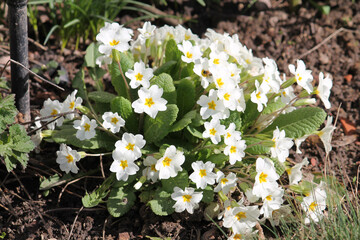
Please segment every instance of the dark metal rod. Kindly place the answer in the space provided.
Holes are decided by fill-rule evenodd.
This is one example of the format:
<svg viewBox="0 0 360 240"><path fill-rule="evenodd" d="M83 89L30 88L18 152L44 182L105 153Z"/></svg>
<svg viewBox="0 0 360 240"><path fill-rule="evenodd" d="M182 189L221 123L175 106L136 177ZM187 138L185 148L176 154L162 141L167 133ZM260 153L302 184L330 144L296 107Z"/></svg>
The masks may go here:
<svg viewBox="0 0 360 240"><path fill-rule="evenodd" d="M9 21L10 43L10 58L14 60L29 68L28 57L28 36L27 13L27 0L6 0L9 7L8 11ZM27 70L16 64L13 61L11 64L11 79L12 91L15 95L16 106L20 113L22 113L24 121L30 121L30 103L29 78L29 74Z"/></svg>

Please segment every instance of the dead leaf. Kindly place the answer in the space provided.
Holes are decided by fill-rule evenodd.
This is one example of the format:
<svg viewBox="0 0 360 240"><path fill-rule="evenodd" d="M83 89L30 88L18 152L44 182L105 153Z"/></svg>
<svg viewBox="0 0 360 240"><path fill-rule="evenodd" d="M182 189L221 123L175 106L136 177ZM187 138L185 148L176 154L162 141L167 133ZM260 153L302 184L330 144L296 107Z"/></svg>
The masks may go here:
<svg viewBox="0 0 360 240"><path fill-rule="evenodd" d="M349 121L348 119L340 118L340 121L343 127L345 134L346 135L354 134L356 132L356 128L355 124Z"/></svg>
<svg viewBox="0 0 360 240"><path fill-rule="evenodd" d="M337 147L343 146L354 143L355 141L355 144L358 137L358 135L356 134L351 134L353 135L348 135L344 136L339 139L335 140L332 141L332 146Z"/></svg>
<svg viewBox="0 0 360 240"><path fill-rule="evenodd" d="M350 83L352 80L353 76L350 74L346 75L345 74L344 79L348 82L346 83Z"/></svg>
<svg viewBox="0 0 360 240"><path fill-rule="evenodd" d="M317 164L317 160L314 158L312 158L310 159L311 165L315 167Z"/></svg>

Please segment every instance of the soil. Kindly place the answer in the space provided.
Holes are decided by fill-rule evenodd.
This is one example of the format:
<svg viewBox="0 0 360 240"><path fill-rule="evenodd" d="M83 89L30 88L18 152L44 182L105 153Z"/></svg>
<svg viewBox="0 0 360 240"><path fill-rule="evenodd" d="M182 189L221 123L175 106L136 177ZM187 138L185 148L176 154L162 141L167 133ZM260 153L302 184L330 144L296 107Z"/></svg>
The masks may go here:
<svg viewBox="0 0 360 240"><path fill-rule="evenodd" d="M252 49L255 56L272 58L276 60L280 71L289 74L288 64L295 64L296 59L302 59L312 71L316 80L320 71L331 74L334 84L330 98L333 107L326 112L337 119L337 127L333 136L333 151L329 154L330 172L349 187L353 178L359 174L360 162L360 108L360 1L336 0L320 1L319 4L327 4L332 7L329 15L322 14L307 1L293 9L289 5L288 1L259 0L253 5L241 0L207 1L207 7L202 7L195 1L168 1L168 6L160 6L161 10L167 13L183 16L187 21L183 24L202 36L208 27L222 33L237 34L243 44ZM45 194L39 190L39 179L57 173L61 174L53 163L58 146L44 142L40 154L32 153L27 169L17 169L10 174L0 163L0 233L6 233L6 239L147 239L147 236L176 239L225 239L216 225L221 223L208 222L203 219L203 207L192 215L184 213L163 217L155 216L148 207L138 203L122 218L112 218L103 206L90 209L82 208L81 198L89 187L94 187L99 183L99 179L83 179L67 186L55 187ZM84 51L65 50L61 52L58 46L50 46L45 50L30 42L30 66L54 60L59 62L69 77L61 83L69 91L65 93L35 80L31 82L31 106L34 115L40 109L43 102L49 97L62 100L71 91L69 82L81 65ZM304 157L308 157L311 163L307 168L308 171L319 172L324 171L325 152L318 138L309 138L302 145L304 154L291 154L293 162L300 162ZM4 64L8 58L8 36L6 26L0 27L0 36L3 40L0 45L0 64ZM129 13L122 16L119 21L124 23L135 16ZM130 26L135 29L141 26L141 22L133 22ZM9 80L9 68L6 68L4 75ZM89 158L89 166L99 160ZM165 22L156 19L155 23L160 26ZM318 100L316 105L323 106Z"/></svg>

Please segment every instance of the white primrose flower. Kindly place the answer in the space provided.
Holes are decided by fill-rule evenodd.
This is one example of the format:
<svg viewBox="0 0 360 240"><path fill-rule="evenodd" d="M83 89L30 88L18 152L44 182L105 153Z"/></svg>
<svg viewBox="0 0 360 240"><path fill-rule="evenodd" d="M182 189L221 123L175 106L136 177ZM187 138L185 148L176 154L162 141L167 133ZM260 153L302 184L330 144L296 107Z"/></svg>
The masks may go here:
<svg viewBox="0 0 360 240"><path fill-rule="evenodd" d="M62 110L62 102L61 104L58 100L54 100L54 101L49 98L44 102L43 108L40 111L40 116L43 117L53 116L49 121L56 119L59 116L54 116L52 115L60 114ZM53 122L47 124L48 129L52 130L55 129L55 125L60 126L62 126L64 119L65 118L61 117L60 118Z"/></svg>
<svg viewBox="0 0 360 240"><path fill-rule="evenodd" d="M208 84L213 82L213 80L212 73L210 72L209 67L209 63L207 58L201 58L201 59L196 61L193 69L194 73L201 77L201 86L205 89L210 85Z"/></svg>
<svg viewBox="0 0 360 240"><path fill-rule="evenodd" d="M183 171L181 165L184 163L185 159L184 153L176 149L175 145L170 145L165 151L165 153L163 157L158 160L155 166L156 170L160 171L159 172L159 179L167 179L171 177L175 177L179 171Z"/></svg>
<svg viewBox="0 0 360 240"><path fill-rule="evenodd" d="M311 83L312 83L313 77L311 73L311 70L306 70L306 68L305 63L301 60L297 60L297 67L295 70L295 66L292 64L289 65L289 69L292 74L294 74L298 85L299 85L306 90L309 94L313 91L313 87Z"/></svg>
<svg viewBox="0 0 360 240"><path fill-rule="evenodd" d="M279 179L279 175L276 172L274 165L272 161L268 159L263 159L259 157L256 162L256 170L257 174L255 178L255 183L253 187L253 194L257 196L262 198L268 196L274 188L276 188L278 185L276 181L277 180Z"/></svg>
<svg viewBox="0 0 360 240"><path fill-rule="evenodd" d="M225 194L227 194L229 193L231 189L233 189L236 185L237 178L235 174L231 172L226 177L223 172L219 171L215 174L217 174L217 177L216 182L220 183L214 188L214 192L218 192L221 191Z"/></svg>
<svg viewBox="0 0 360 240"><path fill-rule="evenodd" d="M213 73L213 81L215 84L218 90L222 89L224 90L228 90L232 89L236 87L236 85L234 81L231 77L230 72L226 71L217 71Z"/></svg>
<svg viewBox="0 0 360 240"><path fill-rule="evenodd" d="M200 59L202 54L199 47L197 46L193 46L191 42L189 41L183 40L182 43L177 45L179 50L185 55L182 55L181 57L182 61L188 63L194 62L198 59Z"/></svg>
<svg viewBox="0 0 360 240"><path fill-rule="evenodd" d="M253 50L249 49L245 46L241 46L240 49L239 53L237 54L236 59L240 65L241 65L252 75L257 75L261 74L264 70L263 64L261 59L253 56L252 51Z"/></svg>
<svg viewBox="0 0 360 240"><path fill-rule="evenodd" d="M127 152L124 152L120 155L118 155L114 157L114 153L113 156L114 160L110 167L110 171L116 173L116 177L118 181L122 180L127 182L129 175L135 175L139 168L134 162L135 161L133 157Z"/></svg>
<svg viewBox="0 0 360 240"><path fill-rule="evenodd" d="M219 51L213 47L214 45L211 46L211 52L209 56L210 57L209 62L210 71L214 74L218 72L224 71L223 70L223 66L226 64L229 57L230 56L223 51Z"/></svg>
<svg viewBox="0 0 360 240"><path fill-rule="evenodd" d="M261 83L263 89L265 89L265 92L269 92L271 89L271 92L276 93L278 93L280 89L281 81L280 74L278 71L276 63L273 59L269 59L267 57L262 59L265 64L264 70L265 69L262 85Z"/></svg>
<svg viewBox="0 0 360 240"><path fill-rule="evenodd" d="M103 55L96 58L96 64L100 67L104 66L103 65L103 64L108 65L112 63L112 59L110 55L109 56L105 55Z"/></svg>
<svg viewBox="0 0 360 240"><path fill-rule="evenodd" d="M214 118L225 119L229 117L230 113L229 109L225 108L225 107L222 101L218 100L217 93L217 91L213 89L212 88L209 92L209 96L202 95L198 101L196 102L201 106L200 113L201 117L202 115L202 119L206 119L210 117L211 116Z"/></svg>
<svg viewBox="0 0 360 240"><path fill-rule="evenodd" d="M103 126L107 129L111 129L109 130L113 133L116 133L120 131L120 128L124 126L125 124L125 122L123 118L119 116L117 112L116 113L110 112L105 112L102 116L103 121L104 119Z"/></svg>
<svg viewBox="0 0 360 240"><path fill-rule="evenodd" d="M68 146L65 144L61 144L60 147L59 151L56 152L57 155L56 162L61 165L59 166L61 170L67 173L71 172L76 174L76 172L77 174L79 169L76 165L76 161L77 163L81 158L80 154L75 150L73 150Z"/></svg>
<svg viewBox="0 0 360 240"><path fill-rule="evenodd" d="M328 109L331 107L331 103L329 102L329 98L333 84L332 79L331 79L328 74L325 79L324 77L324 73L320 72L319 77L319 84L317 88L314 92L315 95L316 93L324 104L325 108Z"/></svg>
<svg viewBox="0 0 360 240"><path fill-rule="evenodd" d="M153 73L153 69L151 68L146 68L144 62L140 61L141 62L136 62L134 65L134 70L130 69L125 73L125 76L130 79L130 84L129 82L130 87L134 89L141 85L145 88L149 88L150 86L150 79L154 76Z"/></svg>
<svg viewBox="0 0 360 240"><path fill-rule="evenodd" d="M289 86L289 87L280 90L281 101L285 104L291 103L289 102L292 100L297 96L295 96L293 86Z"/></svg>
<svg viewBox="0 0 360 240"><path fill-rule="evenodd" d="M236 111L240 112L244 112L246 108L246 104L244 95L243 90L244 89L239 88L240 97L237 100L237 104Z"/></svg>
<svg viewBox="0 0 360 240"><path fill-rule="evenodd" d="M254 227L258 221L259 220L260 212L258 208L258 206L242 206L238 207L235 207L231 210L232 212L224 218L223 226L227 228L232 228L233 232L236 233L242 233L248 231Z"/></svg>
<svg viewBox="0 0 360 240"><path fill-rule="evenodd" d="M111 56L112 49L115 49L121 52L127 51L130 47L129 43L132 37L133 33L134 32L130 29L125 28L121 25L115 22L114 23L110 23L106 22L104 27L100 29L100 31L96 37L96 40L101 43L100 44L99 48L99 52L107 56Z"/></svg>
<svg viewBox="0 0 360 240"><path fill-rule="evenodd" d="M199 188L204 189L208 185L206 184L212 185L214 184L217 177L217 175L216 174L212 172L215 166L215 164L209 161L205 163L201 161L197 161L192 163L192 167L194 171L189 177L189 179L196 183L196 187Z"/></svg>
<svg viewBox="0 0 360 240"><path fill-rule="evenodd" d="M255 91L251 93L251 100L252 102L257 104L257 109L260 113L263 109L263 107L267 105L268 99L266 95L266 93L263 88L262 89L258 81L256 79L255 83L256 89Z"/></svg>
<svg viewBox="0 0 360 240"><path fill-rule="evenodd" d="M225 200L223 208L224 208L224 211L223 211L218 214L218 218L219 220L223 218L224 217L229 216L227 215L231 214L232 207L231 204L231 200L227 199L228 200Z"/></svg>
<svg viewBox="0 0 360 240"><path fill-rule="evenodd" d="M332 125L332 120L333 120L332 116L328 116L327 119L326 126L316 134L320 137L324 145L326 154L328 154L332 149L331 141L332 139L332 135L333 131L337 128Z"/></svg>
<svg viewBox="0 0 360 240"><path fill-rule="evenodd" d="M286 171L289 177L289 185L295 185L299 183L299 182L302 178L302 174L301 169L303 166L307 166L308 164L309 163L307 158L304 158L301 162L296 164L291 168L287 169Z"/></svg>
<svg viewBox="0 0 360 240"><path fill-rule="evenodd" d="M245 191L245 194L247 199L250 203L254 203L258 201L259 197L253 194L252 190L253 189L249 188Z"/></svg>
<svg viewBox="0 0 360 240"><path fill-rule="evenodd" d="M276 158L282 163L285 162L286 159L289 155L289 149L293 146L293 142L291 138L289 138L285 137L285 131L283 130L280 131L277 126L273 133L273 136L272 141L274 142L274 146L270 148L271 153L271 157Z"/></svg>
<svg viewBox="0 0 360 240"><path fill-rule="evenodd" d="M227 72L228 70L230 72L230 76L233 80L235 84L241 83L240 82L240 76L241 70L237 65L233 63L229 63L228 65L227 63Z"/></svg>
<svg viewBox="0 0 360 240"><path fill-rule="evenodd" d="M304 210L307 216L305 219L305 224L309 224L311 220L315 222L318 222L323 216L323 211L325 210L326 206L326 199L327 197L326 192L324 189L324 182L321 182L310 194L309 196L303 198L303 202L301 204L302 209Z"/></svg>
<svg viewBox="0 0 360 240"><path fill-rule="evenodd" d="M157 27L153 25L148 21L146 21L143 25L143 26L144 27L136 29L138 30L140 34L139 33L138 39L140 39L143 45L144 42L145 44L145 40L150 38L155 35L154 34L156 28Z"/></svg>
<svg viewBox="0 0 360 240"><path fill-rule="evenodd" d="M295 139L294 140L296 147L296 152L297 154L301 154L302 153L300 149L301 143L305 141L309 136L310 135L305 135L305 136Z"/></svg>
<svg viewBox="0 0 360 240"><path fill-rule="evenodd" d="M228 145L235 139L236 140L240 140L241 138L241 132L238 131L237 132L235 123L230 123L228 128L225 130L224 139L225 144Z"/></svg>
<svg viewBox="0 0 360 240"><path fill-rule="evenodd" d="M184 191L182 189L178 187L174 187L174 191L171 195L171 198L176 202L173 207L173 209L174 207L176 212L182 212L186 210L191 214L193 214L194 210L198 208L199 207L199 203L203 197L203 192L195 192L195 189L190 187L186 187Z"/></svg>
<svg viewBox="0 0 360 240"><path fill-rule="evenodd" d="M238 161L242 161L242 159L245 155L246 144L245 140L230 138L230 140L228 140L228 143L224 150L224 154L228 156L229 156L229 161L231 165L235 164Z"/></svg>
<svg viewBox="0 0 360 240"><path fill-rule="evenodd" d="M203 135L204 138L210 138L213 143L216 144L221 141L221 136L225 134L225 126L220 124L220 120L216 118L214 118L209 122L205 122L204 124L205 130L202 135Z"/></svg>
<svg viewBox="0 0 360 240"><path fill-rule="evenodd" d="M180 24L175 27L175 38L177 42L182 42L184 40L188 41L189 40L194 40L196 44L199 40L199 37L195 34L192 33L191 29L187 29L182 26Z"/></svg>
<svg viewBox="0 0 360 240"><path fill-rule="evenodd" d="M130 133L124 133L122 137L122 140L118 140L115 144L115 149L112 154L113 158L116 160L121 159L123 154L125 153L129 155L134 161L142 156L141 149L145 146L146 142L141 134L134 135Z"/></svg>
<svg viewBox="0 0 360 240"><path fill-rule="evenodd" d="M138 99L132 103L132 107L133 107L135 112L138 113L142 113L144 112L148 114L151 118L155 118L158 112L160 111L164 111L168 108L166 106L167 102L168 101L162 98L161 97L163 93L163 89L158 87L157 85L154 85L147 89L143 87L138 91L139 99Z"/></svg>
<svg viewBox="0 0 360 240"><path fill-rule="evenodd" d="M81 120L75 120L73 124L73 126L76 130L77 128L76 136L78 139L82 141L86 139L90 139L94 137L96 135L95 128L97 127L96 120L92 119L91 121L86 115L82 115L82 116Z"/></svg>
<svg viewBox="0 0 360 240"><path fill-rule="evenodd" d="M256 239L256 237L258 230L254 231L253 232L252 228L249 228L245 230L240 233L234 233L227 239L230 240L235 240Z"/></svg>
<svg viewBox="0 0 360 240"><path fill-rule="evenodd" d="M284 201L283 199L284 191L285 190L280 187L276 187L278 188L275 188L266 196L262 198L263 204L263 205L260 210L260 214L264 214L264 218L266 218L267 219L272 217L272 212L275 210L280 209L281 206Z"/></svg>
<svg viewBox="0 0 360 240"><path fill-rule="evenodd" d="M63 113L66 112L74 111L76 108L76 107L81 106L82 102L83 101L81 97L76 97L77 91L79 90L74 90L71 94L67 96L67 97L63 103L62 105L63 105L62 111ZM75 113L71 113L73 114L68 114L65 116L66 118L71 120L75 117Z"/></svg>
<svg viewBox="0 0 360 240"><path fill-rule="evenodd" d="M159 172L160 171L156 170L155 166L158 160L155 158L151 156L147 156L144 160L144 166L146 166L146 167L143 171L143 176L146 176L147 180L151 180L152 182L156 182L159 178Z"/></svg>
<svg viewBox="0 0 360 240"><path fill-rule="evenodd" d="M220 100L222 100L223 103L225 107L232 111L235 111L239 105L239 101L241 97L242 93L240 89L233 86L234 87L229 87L218 90L218 96Z"/></svg>

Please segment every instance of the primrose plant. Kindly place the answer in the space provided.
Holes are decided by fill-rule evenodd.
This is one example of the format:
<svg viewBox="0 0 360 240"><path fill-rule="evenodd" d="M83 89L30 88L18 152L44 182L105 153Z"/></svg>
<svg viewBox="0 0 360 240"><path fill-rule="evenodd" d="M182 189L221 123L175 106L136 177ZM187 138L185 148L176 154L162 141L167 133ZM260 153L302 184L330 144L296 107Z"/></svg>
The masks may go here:
<svg viewBox="0 0 360 240"><path fill-rule="evenodd" d="M137 198L150 207L155 214L164 215L186 211L192 214L199 208L204 210L205 218L218 218L223 220L223 226L231 230L230 239L240 239L256 235L255 227L268 221L273 225L278 225L281 219L290 219L300 215L294 213L302 210L305 223L321 219L326 208L325 183L318 178L311 182L303 180L301 169L308 163L307 159L294 165L292 161L288 161L289 151L296 144L299 153L301 143L310 135L318 135L323 142L327 153L331 150L332 117L328 117L325 128L319 130L326 117L325 111L320 108L309 106L315 103L315 99L310 97L316 95L321 99L326 108L330 108L329 98L332 81L329 76L319 75L319 83L315 88L312 74L301 60L289 65L290 76L281 75L274 60L254 57L250 49L241 44L237 35L220 34L208 29L203 40L182 26L156 28L147 21L139 31L138 39L132 40L133 31L115 23L106 23L97 36L98 43L89 46L86 56L85 66L92 73L98 73L95 81L102 81L104 67L109 73L113 88L108 91L88 91L84 81L84 67L80 70L73 81L74 92L62 103L48 99L40 112L42 119L49 117L51 121L44 123L48 127L40 135L46 140L60 143L56 161L67 174L62 179L58 176L42 181L41 189L48 189L57 180L102 173L105 181L90 193L86 193L82 200L85 207L91 207L105 203L110 214L116 217L122 216L133 206ZM87 171L77 168L83 157L101 156L99 168Z"/></svg>

